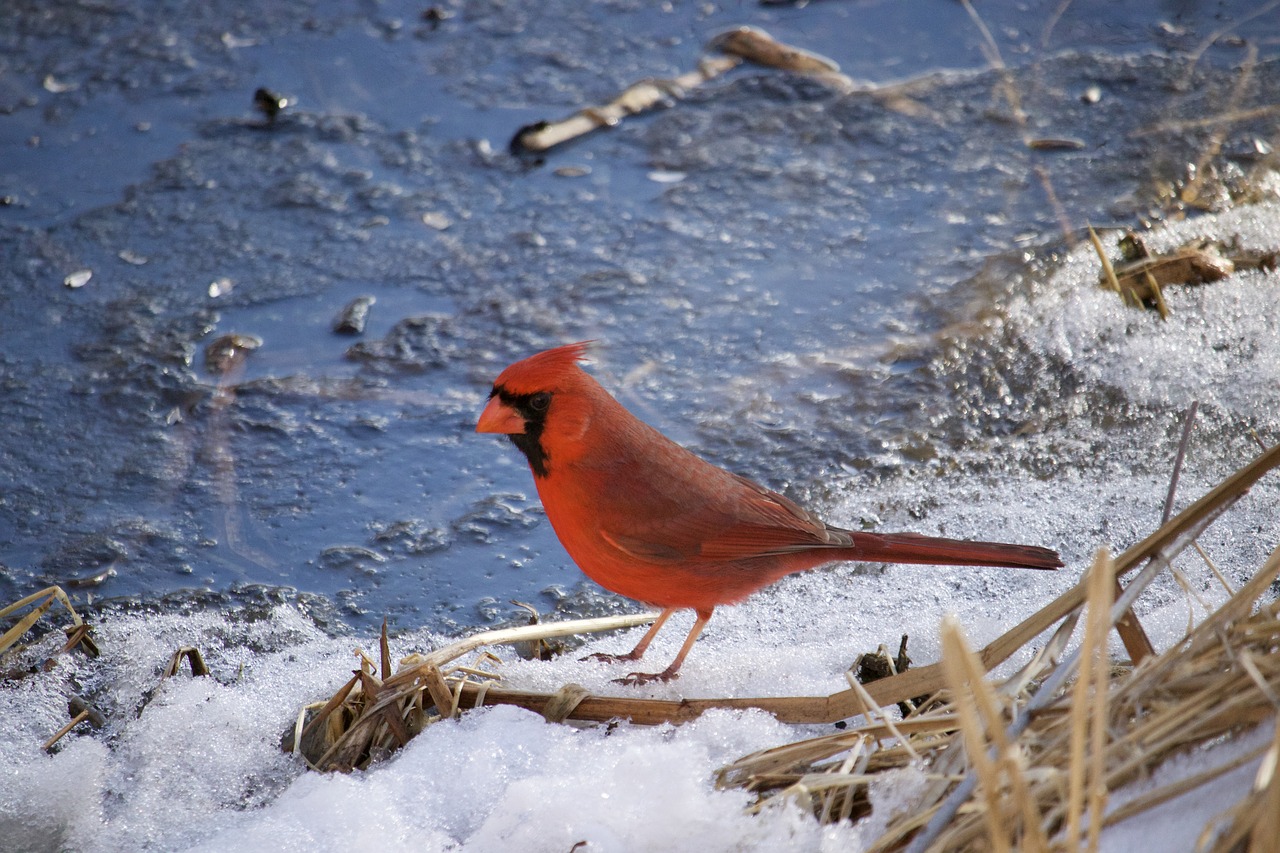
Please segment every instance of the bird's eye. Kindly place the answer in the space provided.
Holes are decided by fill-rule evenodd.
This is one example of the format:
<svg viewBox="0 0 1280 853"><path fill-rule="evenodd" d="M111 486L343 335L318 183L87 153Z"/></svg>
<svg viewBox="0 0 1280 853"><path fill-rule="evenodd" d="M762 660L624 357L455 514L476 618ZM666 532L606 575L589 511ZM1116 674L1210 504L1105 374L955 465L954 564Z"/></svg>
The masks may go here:
<svg viewBox="0 0 1280 853"><path fill-rule="evenodd" d="M533 395L530 399L529 404L532 409L537 412L545 412L547 409L551 400L551 394L547 392L540 392Z"/></svg>

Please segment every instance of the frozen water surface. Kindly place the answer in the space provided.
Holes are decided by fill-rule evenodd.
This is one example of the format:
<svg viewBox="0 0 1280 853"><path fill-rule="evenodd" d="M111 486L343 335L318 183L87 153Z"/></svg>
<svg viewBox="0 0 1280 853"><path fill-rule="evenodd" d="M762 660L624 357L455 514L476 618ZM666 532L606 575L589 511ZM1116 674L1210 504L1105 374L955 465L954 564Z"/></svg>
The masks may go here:
<svg viewBox="0 0 1280 853"><path fill-rule="evenodd" d="M10 280L0 295L7 493L0 499L0 591L15 594L110 573L78 597L136 601L179 592L210 604L270 586L319 596L352 626L461 627L514 615L512 596L552 609L580 580L542 520L524 465L503 443L470 432L489 380L506 363L555 342L599 338L593 370L643 417L713 459L802 499L834 507L841 488L931 470L938 459L1050 474L1062 453L990 445L1031 425L1095 406L1094 391L1075 394L1056 351L1003 354L1008 342L980 331L993 310L1038 287L1025 261L1050 262L1064 238L1060 223L1134 221L1210 142L1212 129L1194 124L1230 94L1245 108L1274 90L1275 63L1263 55L1237 93L1238 48L1212 47L1193 65L1187 56L1217 19L1162 20L1123 10L1072 4L1052 25L1035 9L994 20L1026 120L1020 123L964 9L907 4L815 4L802 10L749 5L649 8L647 4L467 4L433 29L415 5L388 3L371 8L277 4L257 15L215 4L169 21L132 6L20 5L6 39L4 219L0 250ZM555 151L539 166L504 153L515 128L606 99L635 79L693 68L709 35L744 22L835 58L853 79L907 85L903 102L764 69L740 68L676 105ZM205 366L209 346L229 333L263 341L225 378ZM1253 168L1266 123L1236 122L1223 169ZM331 333L332 316L361 294L378 298L361 340ZM270 125L249 106L258 85L296 100ZM1029 151L1026 136L1078 139L1079 150ZM1120 404L1129 420L1152 415L1149 398ZM62 280L85 269L94 276L72 290Z"/></svg>
<svg viewBox="0 0 1280 853"><path fill-rule="evenodd" d="M742 794L713 790L714 769L754 750L810 735L757 714L714 714L682 728L569 729L505 708L433 727L392 760L352 776L318 777L278 750L278 738L302 704L331 694L386 615L396 656L519 616L513 597L574 616L634 607L583 582L545 524L522 459L506 443L471 432L490 380L508 362L553 343L598 338L590 369L639 415L714 461L775 486L844 525L1040 543L1061 549L1069 568L1056 574L951 569L836 567L791 578L716 617L676 683L637 691L655 697L833 693L856 655L909 634L916 662L936 660L938 619L955 611L975 644L988 641L1074 582L1098 546L1127 547L1158 524L1184 408L1201 403L1178 497L1184 506L1250 457L1280 437L1276 272L1246 272L1206 288L1169 288L1170 320L1127 309L1095 286L1096 266L1080 226L1135 225L1228 128L1215 165L1229 180L1262 164L1276 134L1265 110L1277 88L1277 20L1242 4L1149 10L1098 2L981 9L1009 71L994 71L963 5L914 2L851 4L464 3L433 28L416 4L196 4L175 13L129 4L11 3L0 31L0 421L0 599L63 583L96 624L103 660L75 659L0 688L0 836L26 850L326 849L627 850L857 849L870 827L821 828L792 805L747 816ZM744 23L834 58L854 80L905 85L908 102L745 67L676 103L528 163L504 151L517 127L603 101L635 80L692 69L711 34ZM1265 480L1201 541L1231 579L1256 568L1276 541L1280 486ZM1280 218L1272 202L1187 220L1148 237L1154 250L1206 233L1278 249ZM568 657L503 665L513 687L615 691L620 668ZM1170 581L1144 595L1138 612L1162 648L1204 612ZM45 756L38 745L65 720L69 693L90 697L108 725ZM263 342L226 376L205 363L210 343L232 332ZM214 676L157 682L161 666L181 645L200 647ZM334 335L333 315L359 295L377 296L363 337ZM1199 826L1250 782L1248 767L1183 815ZM259 85L296 99L272 124L249 107ZM1141 828L1165 850L1190 849L1195 839L1168 820ZM673 655L690 620L678 616L648 653L657 666ZM1180 562L1208 607L1223 597L1203 566ZM886 811L909 799L909 773L875 792ZM636 640L630 635L594 639L589 650L622 651ZM1204 41L1223 28L1260 48L1253 64L1239 40ZM1230 103L1238 110L1230 126L1199 122ZM1026 137L1074 140L1053 150L1027 148ZM28 654L49 654L57 631Z"/></svg>

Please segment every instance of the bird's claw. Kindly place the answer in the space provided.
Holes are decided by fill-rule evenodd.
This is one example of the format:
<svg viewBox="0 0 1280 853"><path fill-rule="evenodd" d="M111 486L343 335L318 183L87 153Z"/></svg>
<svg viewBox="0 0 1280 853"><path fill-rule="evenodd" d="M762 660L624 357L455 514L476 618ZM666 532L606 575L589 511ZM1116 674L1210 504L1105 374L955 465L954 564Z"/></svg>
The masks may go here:
<svg viewBox="0 0 1280 853"><path fill-rule="evenodd" d="M664 671L657 673L647 673L633 672L622 678L613 679L613 683L631 686L643 685L655 682L668 682L679 677L678 672L672 672Z"/></svg>
<svg viewBox="0 0 1280 853"><path fill-rule="evenodd" d="M621 678L613 679L613 683L632 686L641 685L657 682L668 682L678 677L678 673L669 669L658 673L649 673L633 672ZM640 657L633 652L625 654L593 653L579 659L583 661L592 660L608 663L639 661Z"/></svg>
<svg viewBox="0 0 1280 853"><path fill-rule="evenodd" d="M637 660L639 658L630 653L624 654L613 654L600 652L587 655L579 659L581 661L593 660L608 663L612 663Z"/></svg>

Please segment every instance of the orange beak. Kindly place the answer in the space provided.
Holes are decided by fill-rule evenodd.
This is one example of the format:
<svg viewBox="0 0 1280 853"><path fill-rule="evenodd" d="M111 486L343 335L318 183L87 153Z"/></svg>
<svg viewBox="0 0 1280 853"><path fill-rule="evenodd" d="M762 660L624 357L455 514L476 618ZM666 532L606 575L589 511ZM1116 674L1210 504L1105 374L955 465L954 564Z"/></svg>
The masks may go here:
<svg viewBox="0 0 1280 853"><path fill-rule="evenodd" d="M515 410L503 403L499 397L493 396L489 401L481 414L475 430L480 433L515 434L525 434L525 421Z"/></svg>

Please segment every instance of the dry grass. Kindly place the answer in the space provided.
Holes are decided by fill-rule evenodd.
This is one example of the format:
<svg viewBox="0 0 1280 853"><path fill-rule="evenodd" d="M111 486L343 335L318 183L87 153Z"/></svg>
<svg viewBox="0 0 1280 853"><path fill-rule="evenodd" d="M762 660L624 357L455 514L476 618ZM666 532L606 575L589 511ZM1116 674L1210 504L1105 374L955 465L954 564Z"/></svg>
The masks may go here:
<svg viewBox="0 0 1280 853"><path fill-rule="evenodd" d="M801 799L823 820L868 813L868 787L885 771L914 766L930 782L909 813L892 820L871 850L1058 850L1097 849L1099 831L1196 789L1266 753L1252 793L1206 829L1206 851L1276 850L1280 787L1275 770L1280 748L1280 727L1270 746L1216 765L1207 748L1260 725L1276 726L1280 693L1280 602L1258 603L1280 574L1279 548L1244 586L1174 647L1132 669L1112 670L1106 642L1117 610L1112 593L1112 560L1103 552L1088 574L1089 610L1080 652L1025 683L1019 675L1000 685L990 682L955 624L943 625L943 662L948 674L948 687L933 705L897 724L902 733L894 737L879 723L747 756L721 771L720 783L758 792L761 806L778 798ZM1148 777L1159 764L1176 755L1198 752L1211 768L1153 790L1107 814L1108 793ZM1075 683L1056 691L1052 676L1066 670ZM850 776L850 760L860 771Z"/></svg>
<svg viewBox="0 0 1280 853"><path fill-rule="evenodd" d="M54 655L43 662L38 669L46 671L56 666L59 657L77 649L92 657L99 657L99 650L91 634L91 628L75 610L65 591L60 586L51 586L18 600L0 610L0 621L20 614L14 623L0 637L0 681L18 679L30 674L35 670L11 664L27 646L18 643L55 604L61 604L70 616L71 624L63 628L68 640Z"/></svg>
<svg viewBox="0 0 1280 853"><path fill-rule="evenodd" d="M67 594L59 586L51 586L16 601L0 610L0 619L5 619L30 607L0 638L0 655L8 655L20 650L17 643L36 623L45 614L56 604L60 603L71 617L72 625L67 631L70 638L75 631L87 638L87 631L79 631L85 623L74 609ZM96 656L96 647L86 646ZM69 639L68 649L72 646Z"/></svg>
<svg viewBox="0 0 1280 853"><path fill-rule="evenodd" d="M327 702L318 702L301 708L292 731L286 734L282 747L301 755L313 769L327 771L360 769L400 748L427 725L456 715L460 711L463 687L478 691L482 705L486 688L500 677L484 668L498 658L483 649L490 646L537 643L548 638L633 627L653 620L655 613L544 624L482 632L425 655L414 654L404 659L393 673L385 625L381 636L378 663L358 650L359 668ZM547 718L564 720L577 706L569 697L586 693L570 684L557 693L546 696ZM468 665L456 663L461 657L479 651L479 656Z"/></svg>
<svg viewBox="0 0 1280 853"><path fill-rule="evenodd" d="M39 672L45 672L57 666L59 657L78 649L91 657L98 657L100 652L90 633L90 627L75 610L62 587L51 586L18 600L0 610L0 621L20 613L15 622L0 637L0 681L14 681ZM25 648L18 643L55 604L61 604L70 616L72 624L64 629L67 639L59 650L36 667L13 665ZM72 729L86 722L96 728L104 723L102 715L79 697L72 695L68 705L69 721L44 742L43 749L49 750Z"/></svg>

